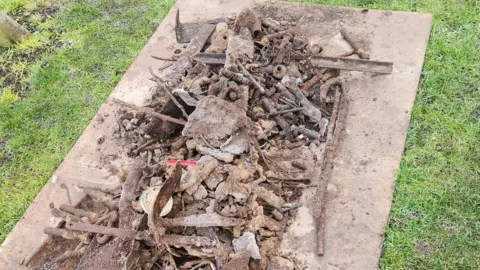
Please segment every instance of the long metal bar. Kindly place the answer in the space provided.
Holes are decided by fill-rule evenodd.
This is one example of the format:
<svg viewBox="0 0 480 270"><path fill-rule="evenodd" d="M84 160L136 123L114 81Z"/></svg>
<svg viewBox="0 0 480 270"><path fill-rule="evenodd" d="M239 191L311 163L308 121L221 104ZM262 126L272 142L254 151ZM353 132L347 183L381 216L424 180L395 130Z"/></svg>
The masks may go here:
<svg viewBox="0 0 480 270"><path fill-rule="evenodd" d="M372 61L372 60L357 59L338 57L314 57L310 60L313 66L320 68L328 68L344 70L348 70L370 72L385 74L389 74L392 73L393 67L393 62Z"/></svg>

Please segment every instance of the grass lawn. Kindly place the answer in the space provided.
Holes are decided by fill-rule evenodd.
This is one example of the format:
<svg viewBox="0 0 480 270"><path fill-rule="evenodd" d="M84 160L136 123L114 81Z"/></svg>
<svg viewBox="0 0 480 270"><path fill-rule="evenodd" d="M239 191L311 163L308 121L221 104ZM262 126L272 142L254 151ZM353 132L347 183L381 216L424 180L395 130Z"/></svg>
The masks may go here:
<svg viewBox="0 0 480 270"><path fill-rule="evenodd" d="M0 222L0 241L1 243L67 153L111 91L171 6L174 1L134 0L112 1L78 0L0 0L0 8L29 26L33 35L25 42L0 53L0 98ZM476 1L430 0L424 1L402 0L383 1L377 0L334 0L309 2L367 8L428 12L434 14L434 22L420 87L414 108L404 156L399 174L380 266L384 269L478 269L480 264L480 5Z"/></svg>

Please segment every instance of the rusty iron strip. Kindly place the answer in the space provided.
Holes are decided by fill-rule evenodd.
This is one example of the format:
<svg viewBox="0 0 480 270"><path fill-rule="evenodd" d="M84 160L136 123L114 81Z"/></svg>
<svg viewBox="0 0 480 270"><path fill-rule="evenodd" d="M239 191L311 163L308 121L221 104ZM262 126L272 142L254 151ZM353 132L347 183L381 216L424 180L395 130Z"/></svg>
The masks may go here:
<svg viewBox="0 0 480 270"><path fill-rule="evenodd" d="M68 222L68 221L81 222L81 218L80 218L72 213L72 214L69 213L56 208L55 207L53 202L52 201L49 205L51 212L52 216L59 218L60 218L65 221Z"/></svg>
<svg viewBox="0 0 480 270"><path fill-rule="evenodd" d="M73 210L73 214L79 219L81 219L81 216L76 210L73 206L73 205L70 193L68 186L64 183L63 183L59 186L63 189L65 189L69 205L72 206Z"/></svg>
<svg viewBox="0 0 480 270"><path fill-rule="evenodd" d="M174 118L157 112L150 108L137 106L133 104L128 103L115 98L111 100L116 103L131 109L148 114L163 120L166 121L181 125L186 125L187 122L183 120Z"/></svg>
<svg viewBox="0 0 480 270"><path fill-rule="evenodd" d="M116 223L118 219L118 212L116 211L112 211L103 216L96 221L95 225L99 225L100 224L105 220L107 221L107 225L108 227L112 227L114 223ZM95 236L97 243L101 245L107 243L110 239L111 236L107 235L103 235L97 234Z"/></svg>
<svg viewBox="0 0 480 270"><path fill-rule="evenodd" d="M177 61L175 60L170 57L171 58L164 57L153 55L151 55L152 58L158 60L167 61L171 61L169 62Z"/></svg>
<svg viewBox="0 0 480 270"><path fill-rule="evenodd" d="M145 241L149 245L154 245L154 240L149 236L147 231L137 231L125 229L95 225L91 224L71 222L66 222L66 229L62 229L70 233L77 231L108 235L127 241L136 240ZM216 241L207 237L195 236L171 235L164 235L159 238L160 244L173 245L190 245L200 247L206 246L207 247L213 247L216 243Z"/></svg>
<svg viewBox="0 0 480 270"><path fill-rule="evenodd" d="M327 134L326 145L321 173L321 184L317 191L316 197L317 199L317 203L315 211L315 216L317 219L317 253L320 257L324 255L325 222L325 209L326 205L325 200L327 192L327 184L330 179L333 166L333 160L335 156L336 144L337 140L333 137L336 133L338 138L337 127L338 114L341 100L342 92L337 88L335 95L334 104Z"/></svg>
<svg viewBox="0 0 480 270"><path fill-rule="evenodd" d="M204 46L213 32L215 30L216 26L212 24L204 24L199 27L199 28L195 35L190 41L187 48L185 50L181 55L180 57L184 56L188 57L195 53L199 52Z"/></svg>
<svg viewBox="0 0 480 270"><path fill-rule="evenodd" d="M328 68L344 70L360 71L377 73L384 74L388 74L392 73L393 67L393 62L374 61L370 60L348 58L338 57L317 57L310 58L310 62L316 67L323 68Z"/></svg>
<svg viewBox="0 0 480 270"><path fill-rule="evenodd" d="M134 161L129 173L128 174L126 180L123 184L121 195L118 205L119 209L119 227L125 229L130 228L134 217L135 217L135 212L132 206L132 202L136 187L142 176L142 170L139 160Z"/></svg>
<svg viewBox="0 0 480 270"><path fill-rule="evenodd" d="M288 48L287 45L292 37L292 34L290 33L283 35L282 41L278 48L279 50L276 56L273 61L273 63L277 65L282 63L285 56Z"/></svg>
<svg viewBox="0 0 480 270"><path fill-rule="evenodd" d="M301 88L300 89L305 96L307 96L309 95L309 91L313 86L321 81L322 81L322 79L323 75L321 75L315 74L311 79L302 84Z"/></svg>
<svg viewBox="0 0 480 270"><path fill-rule="evenodd" d="M158 246L162 244L161 237L164 232L162 232L163 227L159 226L157 220L160 219L160 214L163 209L179 185L182 173L181 165L179 161L177 161L174 168L172 172L166 181L165 181L156 198L153 206L148 214L148 226L153 230L154 238Z"/></svg>
<svg viewBox="0 0 480 270"><path fill-rule="evenodd" d="M71 222L67 222L65 226L68 230L66 231L77 231L93 233L105 235L109 235L111 236L120 238L124 240L139 240L152 241L151 237L149 237L145 230L140 232L128 229L116 228L84 223Z"/></svg>
<svg viewBox="0 0 480 270"><path fill-rule="evenodd" d="M267 114L267 117L271 117L274 116L288 113L293 112L303 111L305 109L302 107L297 107L299 108L286 109L288 110L277 111L270 113Z"/></svg>
<svg viewBox="0 0 480 270"><path fill-rule="evenodd" d="M175 21L175 29L176 39L178 43L187 43L191 41L194 37L194 36L199 30L203 25L215 25L218 23L226 21L222 18L218 18L197 23L181 23L180 20L180 13L179 9L177 9Z"/></svg>

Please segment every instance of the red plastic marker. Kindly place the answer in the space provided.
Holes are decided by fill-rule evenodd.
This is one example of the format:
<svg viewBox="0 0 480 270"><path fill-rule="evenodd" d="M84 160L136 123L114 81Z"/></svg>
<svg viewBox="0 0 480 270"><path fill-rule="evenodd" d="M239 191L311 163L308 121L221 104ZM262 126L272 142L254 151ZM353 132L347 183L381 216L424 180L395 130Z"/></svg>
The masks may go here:
<svg viewBox="0 0 480 270"><path fill-rule="evenodd" d="M167 166L175 166L177 161L180 161L180 165L185 166L196 166L197 162L196 161L180 160L167 160Z"/></svg>

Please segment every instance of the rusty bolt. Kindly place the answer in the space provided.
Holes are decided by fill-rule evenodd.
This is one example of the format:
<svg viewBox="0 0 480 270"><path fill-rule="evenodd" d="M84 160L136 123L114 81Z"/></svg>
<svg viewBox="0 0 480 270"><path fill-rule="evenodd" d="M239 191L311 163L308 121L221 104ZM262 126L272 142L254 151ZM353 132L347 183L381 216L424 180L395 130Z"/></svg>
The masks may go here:
<svg viewBox="0 0 480 270"><path fill-rule="evenodd" d="M273 72L273 76L278 79L279 79L283 78L286 74L286 67L283 65L278 65L274 67Z"/></svg>

